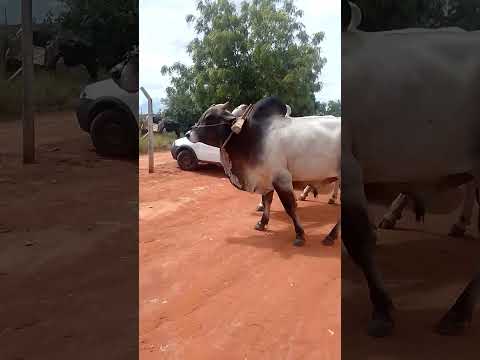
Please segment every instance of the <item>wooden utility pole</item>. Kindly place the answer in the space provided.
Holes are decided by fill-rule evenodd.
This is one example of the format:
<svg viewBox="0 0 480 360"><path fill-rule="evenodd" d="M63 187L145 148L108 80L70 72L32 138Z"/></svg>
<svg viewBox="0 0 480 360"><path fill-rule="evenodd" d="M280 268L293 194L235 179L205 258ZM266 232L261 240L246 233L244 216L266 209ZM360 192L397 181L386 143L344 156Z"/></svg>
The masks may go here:
<svg viewBox="0 0 480 360"><path fill-rule="evenodd" d="M8 35L5 35L5 37L0 36L0 79L4 79L6 72L6 57L8 46ZM7 9L5 6L4 10L4 14L5 18L4 17L5 26L9 25L8 24L7 15Z"/></svg>
<svg viewBox="0 0 480 360"><path fill-rule="evenodd" d="M33 53L33 41L32 18L32 0L22 0L22 40L23 72L23 162L26 164L34 163L35 159L35 134L34 111L34 99L33 88L34 76Z"/></svg>

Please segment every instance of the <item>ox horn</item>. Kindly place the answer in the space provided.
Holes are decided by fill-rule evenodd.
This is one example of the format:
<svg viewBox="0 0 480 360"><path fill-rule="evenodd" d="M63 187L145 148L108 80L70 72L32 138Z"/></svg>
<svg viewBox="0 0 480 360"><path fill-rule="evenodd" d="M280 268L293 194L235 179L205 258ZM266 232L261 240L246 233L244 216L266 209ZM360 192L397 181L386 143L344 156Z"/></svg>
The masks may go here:
<svg viewBox="0 0 480 360"><path fill-rule="evenodd" d="M358 5L355 4L351 2L349 2L350 7L351 11L351 18L350 23L347 30L350 31L356 31L358 30L358 26L361 24L362 20L362 12Z"/></svg>

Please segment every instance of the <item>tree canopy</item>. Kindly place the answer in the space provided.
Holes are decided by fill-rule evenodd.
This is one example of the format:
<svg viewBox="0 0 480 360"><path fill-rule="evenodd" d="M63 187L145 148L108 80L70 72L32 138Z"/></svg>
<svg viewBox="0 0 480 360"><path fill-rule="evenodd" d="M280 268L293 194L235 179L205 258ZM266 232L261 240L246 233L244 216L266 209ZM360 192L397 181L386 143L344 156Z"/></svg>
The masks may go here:
<svg viewBox="0 0 480 360"><path fill-rule="evenodd" d="M138 2L130 0L104 0L100 1L92 0L57 0L62 4L61 9L58 14L50 14L47 22L61 25L62 31L68 31L74 34L81 39L93 45L102 66L109 68L116 64L133 46L138 44Z"/></svg>
<svg viewBox="0 0 480 360"><path fill-rule="evenodd" d="M340 117L341 115L341 104L340 100L331 100L327 102L316 102L315 111L315 115L319 115L323 116L327 115L331 115Z"/></svg>
<svg viewBox="0 0 480 360"><path fill-rule="evenodd" d="M198 16L188 15L185 20L194 26L196 36L187 47L194 65L189 66L179 63L162 67L162 73L171 75L171 86L166 89L167 96L163 101L165 108L164 115L181 122L183 129L188 128L210 105L228 100L234 105L254 103L265 96L276 95L291 106L293 115L308 115L316 112L315 94L323 88L318 76L327 60L321 55L321 43L325 35L320 32L309 36L301 20L303 12L295 6L293 0L259 0L245 1L237 8L232 0L198 0L197 5Z"/></svg>
<svg viewBox="0 0 480 360"><path fill-rule="evenodd" d="M375 1L367 0L352 0L362 9L363 15L363 20L360 29L368 31L378 31L409 27L429 27L433 28L453 26L460 27L466 30L473 30L480 29L480 0L404 0L400 1L390 0L379 0Z"/></svg>

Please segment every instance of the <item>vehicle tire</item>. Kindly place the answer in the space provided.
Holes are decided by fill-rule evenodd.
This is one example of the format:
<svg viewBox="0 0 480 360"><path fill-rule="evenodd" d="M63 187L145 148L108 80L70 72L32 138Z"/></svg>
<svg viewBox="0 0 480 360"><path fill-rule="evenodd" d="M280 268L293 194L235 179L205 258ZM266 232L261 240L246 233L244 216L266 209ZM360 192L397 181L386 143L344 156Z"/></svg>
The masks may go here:
<svg viewBox="0 0 480 360"><path fill-rule="evenodd" d="M133 156L138 155L138 144L135 138L137 134L127 113L118 109L108 109L97 114L92 122L90 129L90 135L97 152L102 155L113 156Z"/></svg>
<svg viewBox="0 0 480 360"><path fill-rule="evenodd" d="M193 151L186 149L182 149L177 156L177 162L179 166L182 170L191 171L197 169L198 165L198 161Z"/></svg>

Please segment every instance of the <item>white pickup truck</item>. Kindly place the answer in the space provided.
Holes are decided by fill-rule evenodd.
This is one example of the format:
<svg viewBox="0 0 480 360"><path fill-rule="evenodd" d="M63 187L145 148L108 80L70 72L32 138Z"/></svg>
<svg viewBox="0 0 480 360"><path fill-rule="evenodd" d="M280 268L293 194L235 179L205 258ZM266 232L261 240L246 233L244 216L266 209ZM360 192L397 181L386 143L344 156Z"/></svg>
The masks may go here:
<svg viewBox="0 0 480 360"><path fill-rule="evenodd" d="M80 100L77 110L77 118L81 129L90 134L97 152L104 155L123 156L138 156L138 98L139 94L138 77L138 51L137 49L126 55L125 59L111 70L111 78L87 85L83 90L80 96Z"/></svg>
<svg viewBox="0 0 480 360"><path fill-rule="evenodd" d="M216 147L210 146L200 142L194 143L190 142L187 137L183 137L174 141L171 147L171 152L172 156L177 162L181 169L191 171L197 169L200 163L212 163L217 165L221 165L220 158L220 149Z"/></svg>

